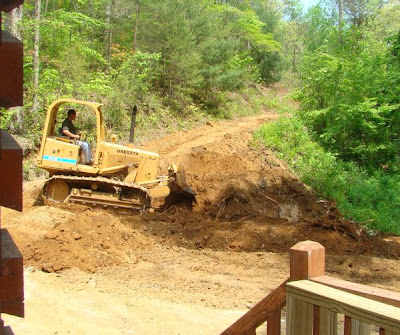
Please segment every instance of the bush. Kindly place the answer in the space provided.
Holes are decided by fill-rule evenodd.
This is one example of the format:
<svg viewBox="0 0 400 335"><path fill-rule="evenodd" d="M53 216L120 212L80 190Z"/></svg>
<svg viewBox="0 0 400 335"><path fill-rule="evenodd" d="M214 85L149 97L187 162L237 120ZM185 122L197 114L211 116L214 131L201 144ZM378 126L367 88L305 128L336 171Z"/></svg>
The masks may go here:
<svg viewBox="0 0 400 335"><path fill-rule="evenodd" d="M282 118L275 122L263 125L255 134L255 139L277 152L277 156L285 160L289 165L292 171L298 175L303 181L311 186L318 194L336 201L339 209L346 218L355 220L368 227L382 232L400 234L400 179L398 175L387 174L383 171L376 171L368 173L353 163L344 162L333 154L324 150L320 145L313 141L310 133L300 118L294 117L290 119Z"/></svg>

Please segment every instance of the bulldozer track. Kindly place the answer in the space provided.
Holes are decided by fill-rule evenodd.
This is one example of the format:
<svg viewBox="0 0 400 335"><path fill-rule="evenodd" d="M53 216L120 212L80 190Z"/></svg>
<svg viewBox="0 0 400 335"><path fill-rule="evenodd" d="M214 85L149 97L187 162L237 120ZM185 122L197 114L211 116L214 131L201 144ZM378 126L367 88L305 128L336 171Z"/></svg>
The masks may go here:
<svg viewBox="0 0 400 335"><path fill-rule="evenodd" d="M46 183L53 179L67 180L79 182L100 182L100 183L109 185L114 186L119 186L137 189L139 189L147 193L147 189L144 187L136 183L132 183L124 182L119 180L102 177L85 177L66 175L56 175L51 177L46 180Z"/></svg>
<svg viewBox="0 0 400 335"><path fill-rule="evenodd" d="M103 177L94 177L63 175L56 175L49 178L44 185L43 190L43 196L47 202L68 202L73 203L77 202L86 205L96 205L104 207L119 208L138 210L142 212L147 210L150 206L150 202L148 194L148 189L136 183L130 183ZM68 187L65 199L53 199L48 191L48 187L52 182L57 180L64 181ZM106 186L110 189L114 188L114 192L95 192L98 188L102 189ZM132 191L136 191L137 199L129 199L129 195ZM90 185L96 185L96 189L92 190ZM84 186L83 189L79 187Z"/></svg>

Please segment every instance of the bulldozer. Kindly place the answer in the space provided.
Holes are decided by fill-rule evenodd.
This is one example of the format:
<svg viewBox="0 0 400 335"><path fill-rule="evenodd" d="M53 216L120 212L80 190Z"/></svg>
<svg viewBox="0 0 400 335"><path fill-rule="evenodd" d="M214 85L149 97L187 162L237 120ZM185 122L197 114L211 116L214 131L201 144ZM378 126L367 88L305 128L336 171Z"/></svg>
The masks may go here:
<svg viewBox="0 0 400 335"><path fill-rule="evenodd" d="M130 137L128 145L117 144L117 136L111 135L111 141L107 143L103 115L101 110L102 104L72 99L58 99L49 106L44 126L42 140L37 161L39 167L49 172L49 177L43 187L43 196L46 202L80 203L86 205L130 209L145 212L155 207L172 194L194 196L194 192L187 186L183 166L169 165L168 174L164 176L158 176L160 154L135 148L133 144L133 137L136 120L136 108L132 114ZM59 110L71 105L82 107L95 115L95 125L93 162L90 166L83 162L80 152L80 147L75 140L60 135L57 128Z"/></svg>

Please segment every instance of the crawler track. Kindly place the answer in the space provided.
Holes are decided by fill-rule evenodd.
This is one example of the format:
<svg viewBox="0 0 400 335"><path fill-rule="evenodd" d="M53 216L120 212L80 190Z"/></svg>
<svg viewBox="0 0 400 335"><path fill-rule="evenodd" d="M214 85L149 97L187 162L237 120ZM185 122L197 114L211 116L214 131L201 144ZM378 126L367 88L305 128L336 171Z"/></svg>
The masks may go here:
<svg viewBox="0 0 400 335"><path fill-rule="evenodd" d="M67 175L56 175L47 180L43 188L43 197L46 202L63 202L78 203L96 205L104 207L121 208L137 210L142 212L147 210L150 206L150 199L146 188L136 183L128 183L103 177L83 177Z"/></svg>

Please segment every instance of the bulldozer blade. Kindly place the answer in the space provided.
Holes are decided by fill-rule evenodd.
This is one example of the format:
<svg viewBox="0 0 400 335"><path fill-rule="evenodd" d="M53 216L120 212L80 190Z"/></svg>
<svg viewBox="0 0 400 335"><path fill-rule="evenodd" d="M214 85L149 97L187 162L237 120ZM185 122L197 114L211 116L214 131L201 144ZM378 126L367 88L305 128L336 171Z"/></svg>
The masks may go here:
<svg viewBox="0 0 400 335"><path fill-rule="evenodd" d="M180 163L178 167L174 167L175 173L176 184L179 191L180 192L189 195L193 197L197 194L188 186L186 179L185 171L182 163Z"/></svg>
<svg viewBox="0 0 400 335"><path fill-rule="evenodd" d="M182 191L193 196L197 195L196 194L190 187L187 186L183 188Z"/></svg>

